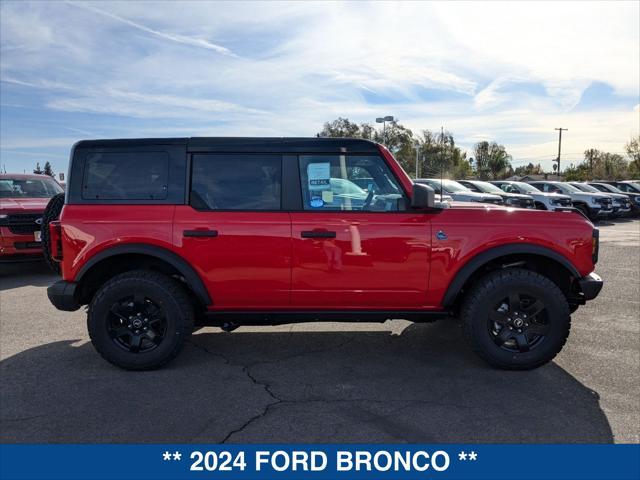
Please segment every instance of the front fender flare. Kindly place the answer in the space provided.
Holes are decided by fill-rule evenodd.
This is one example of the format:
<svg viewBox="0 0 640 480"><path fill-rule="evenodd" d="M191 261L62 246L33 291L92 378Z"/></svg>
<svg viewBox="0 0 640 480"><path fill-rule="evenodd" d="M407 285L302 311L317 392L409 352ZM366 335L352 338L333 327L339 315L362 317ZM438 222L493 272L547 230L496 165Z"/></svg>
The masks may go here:
<svg viewBox="0 0 640 480"><path fill-rule="evenodd" d="M512 244L494 247L477 254L466 263L456 274L446 291L442 301L443 306L448 307L453 305L458 294L464 285L475 272L484 265L497 258L504 256L518 254L531 254L545 257L555 261L563 266L576 278L582 277L577 269L566 257L555 251L549 248L537 245L536 244Z"/></svg>

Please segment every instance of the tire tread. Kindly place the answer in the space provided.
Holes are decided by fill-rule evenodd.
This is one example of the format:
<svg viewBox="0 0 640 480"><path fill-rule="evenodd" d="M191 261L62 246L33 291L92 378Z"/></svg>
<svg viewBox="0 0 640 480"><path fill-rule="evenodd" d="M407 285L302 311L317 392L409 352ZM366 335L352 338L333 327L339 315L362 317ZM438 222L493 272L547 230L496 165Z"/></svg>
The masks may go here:
<svg viewBox="0 0 640 480"><path fill-rule="evenodd" d="M571 328L570 308L565 296L558 286L550 279L534 271L518 268L511 268L490 273L479 279L464 299L460 313L463 324L465 337L474 352L481 358L493 367L506 370L527 370L537 368L551 361L562 349L566 343ZM476 339L473 331L474 321L474 312L477 305L488 295L497 288L515 281L525 281L530 282L544 289L558 301L562 308L561 315L566 318L567 327L559 344L550 355L537 361L526 364L514 364L501 361L488 353Z"/></svg>
<svg viewBox="0 0 640 480"><path fill-rule="evenodd" d="M187 293L179 282L161 273L149 270L133 270L115 276L103 284L94 296L89 305L87 323L91 323L92 310L94 305L99 302L108 294L110 289L115 288L124 283L134 280L139 283L151 283L156 288L164 289L171 298L178 304L180 311L184 313L183 324L180 339L169 354L157 361L145 365L127 364L117 361L101 348L94 337L91 326L88 330L92 343L100 355L110 363L126 370L152 370L157 369L165 365L176 357L180 351L186 339L193 332L194 316L192 303Z"/></svg>

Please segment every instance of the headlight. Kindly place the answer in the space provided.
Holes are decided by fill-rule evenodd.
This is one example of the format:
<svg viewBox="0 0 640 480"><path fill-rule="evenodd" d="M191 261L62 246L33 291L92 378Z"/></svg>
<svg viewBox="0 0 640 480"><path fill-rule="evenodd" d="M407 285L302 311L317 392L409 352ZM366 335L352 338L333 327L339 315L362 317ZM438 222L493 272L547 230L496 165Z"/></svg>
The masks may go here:
<svg viewBox="0 0 640 480"><path fill-rule="evenodd" d="M0 219L5 219L9 216L5 214L0 214Z"/></svg>
<svg viewBox="0 0 640 480"><path fill-rule="evenodd" d="M518 200L511 198L507 198L505 201L505 203L510 205L518 202L516 201Z"/></svg>

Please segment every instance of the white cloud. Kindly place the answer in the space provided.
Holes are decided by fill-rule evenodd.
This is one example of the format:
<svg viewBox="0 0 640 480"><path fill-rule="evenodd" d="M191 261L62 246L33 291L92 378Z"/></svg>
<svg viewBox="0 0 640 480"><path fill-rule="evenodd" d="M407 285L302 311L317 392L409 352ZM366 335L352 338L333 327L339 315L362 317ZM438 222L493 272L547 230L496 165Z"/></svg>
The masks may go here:
<svg viewBox="0 0 640 480"><path fill-rule="evenodd" d="M212 50L225 55L235 55L227 48L216 44L201 38L192 37L183 35L164 32L156 30L144 25L122 17L96 7L88 3L75 2L69 1L67 3L115 20L142 31L158 37L164 39L178 43Z"/></svg>
<svg viewBox="0 0 640 480"><path fill-rule="evenodd" d="M0 6L2 104L39 108L38 117L55 118L47 123L30 122L2 127L2 142L27 145L29 132L36 138L65 138L58 132L43 131L54 123L84 120L59 126L123 136L174 135L314 135L325 121L344 115L357 121L371 121L381 114L393 114L413 129L447 127L466 148L482 137L502 141L516 156L553 158L556 125L571 129L563 140L568 152L580 152L591 145L616 150L638 129L638 105L640 46L637 3L434 3L384 2L368 3L170 2L32 3L3 2ZM574 109L591 82L603 82L630 102L629 107L618 104L576 113ZM96 125L84 125L88 117Z"/></svg>

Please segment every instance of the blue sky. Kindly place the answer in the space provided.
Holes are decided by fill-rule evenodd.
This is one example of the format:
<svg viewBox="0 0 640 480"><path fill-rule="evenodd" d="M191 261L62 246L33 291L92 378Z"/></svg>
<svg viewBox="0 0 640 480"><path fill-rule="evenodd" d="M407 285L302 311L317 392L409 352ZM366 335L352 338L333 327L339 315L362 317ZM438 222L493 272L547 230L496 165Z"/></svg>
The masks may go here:
<svg viewBox="0 0 640 480"><path fill-rule="evenodd" d="M640 2L439 3L185 2L18 2L3 0L0 5L0 163L9 171L31 170L36 162L50 161L56 171L66 171L69 148L77 140L91 138L244 135L267 136L313 136L325 121L344 116L359 122L372 121L379 115L394 115L413 130L447 128L463 148L469 149L479 140L494 140L504 144L517 165L534 161L549 167L557 151L557 126L570 129L563 136L563 164L580 161L586 147L622 153L625 143L640 130Z"/></svg>

